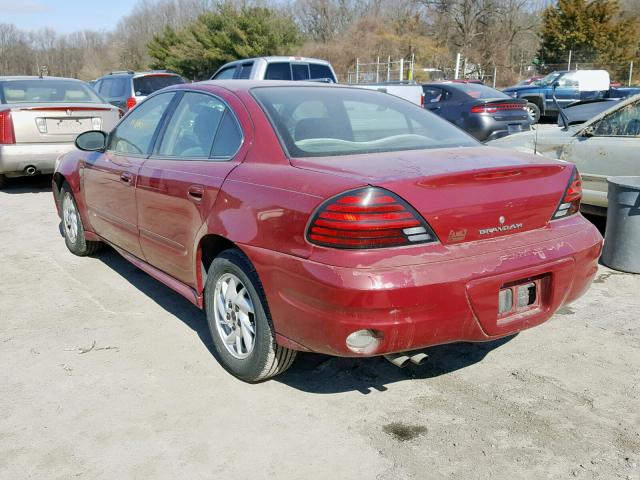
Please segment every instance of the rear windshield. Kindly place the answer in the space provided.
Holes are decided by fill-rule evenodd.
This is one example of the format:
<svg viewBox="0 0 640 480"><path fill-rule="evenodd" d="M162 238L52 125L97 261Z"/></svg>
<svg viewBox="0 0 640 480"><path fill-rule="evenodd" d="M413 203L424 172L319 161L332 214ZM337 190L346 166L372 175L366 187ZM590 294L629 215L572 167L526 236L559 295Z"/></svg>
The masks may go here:
<svg viewBox="0 0 640 480"><path fill-rule="evenodd" d="M336 80L331 70L328 66L323 64L291 62L272 62L267 65L265 76L265 80L292 80L296 81L305 80L323 80L328 79L335 83Z"/></svg>
<svg viewBox="0 0 640 480"><path fill-rule="evenodd" d="M284 147L290 157L313 157L452 147L478 146L478 142L444 120L418 106L389 94L355 88L307 87L260 87L252 89L252 93L268 116Z"/></svg>
<svg viewBox="0 0 640 480"><path fill-rule="evenodd" d="M23 103L58 103L62 102L79 103L105 103L95 91L83 82L70 80L28 79L24 80L15 80L0 82L0 98L2 102L6 104Z"/></svg>
<svg viewBox="0 0 640 480"><path fill-rule="evenodd" d="M497 90L487 86L479 84L470 83L466 84L461 83L455 84L454 88L461 90L466 94L471 97L475 99L483 99L506 98L512 98L507 95Z"/></svg>
<svg viewBox="0 0 640 480"><path fill-rule="evenodd" d="M133 78L134 91L136 96L147 96L156 91L169 86L185 83L183 79L177 75L158 74L160 75L147 75L140 77Z"/></svg>

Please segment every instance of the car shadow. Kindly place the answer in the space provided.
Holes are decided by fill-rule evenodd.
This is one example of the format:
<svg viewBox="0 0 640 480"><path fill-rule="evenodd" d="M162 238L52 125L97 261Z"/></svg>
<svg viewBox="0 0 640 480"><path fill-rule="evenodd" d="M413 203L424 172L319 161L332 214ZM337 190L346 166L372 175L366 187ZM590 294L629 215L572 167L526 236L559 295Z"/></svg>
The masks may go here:
<svg viewBox="0 0 640 480"><path fill-rule="evenodd" d="M421 365L410 364L403 368L396 367L382 357L364 358L346 358L307 353L300 354L289 370L273 380L305 392L319 394L330 394L357 391L366 395L373 391L385 392L390 384L409 380L434 378L468 367L481 361L492 351L513 339L516 335L497 340L480 343L456 343L431 347L420 350L429 356Z"/></svg>
<svg viewBox="0 0 640 480"><path fill-rule="evenodd" d="M384 392L390 384L408 380L433 378L465 368L481 361L493 350L510 341L514 336L489 342L481 343L461 343L436 346L424 350L428 355L428 359L421 365L417 366L412 364L402 369L391 364L382 357L366 358L344 358L308 353L300 353L293 365L288 371L272 380L307 393L320 394L327 394L357 391L366 394L375 391ZM107 248L95 256L128 281L131 285L150 298L169 313L173 315L194 331L215 360L215 354L205 316L203 312L187 300L127 261L111 248Z"/></svg>
<svg viewBox="0 0 640 480"><path fill-rule="evenodd" d="M51 191L52 175L38 175L31 177L19 177L7 179L7 183L0 191L3 193L14 194L37 193Z"/></svg>

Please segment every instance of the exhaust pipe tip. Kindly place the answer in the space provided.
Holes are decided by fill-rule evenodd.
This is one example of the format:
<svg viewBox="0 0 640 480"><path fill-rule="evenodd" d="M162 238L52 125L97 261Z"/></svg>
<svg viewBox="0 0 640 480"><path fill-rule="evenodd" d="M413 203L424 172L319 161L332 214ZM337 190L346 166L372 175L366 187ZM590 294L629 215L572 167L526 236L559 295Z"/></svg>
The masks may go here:
<svg viewBox="0 0 640 480"><path fill-rule="evenodd" d="M402 353L395 353L393 354L384 355L384 358L394 365L400 368L405 367L410 360L410 357Z"/></svg>
<svg viewBox="0 0 640 480"><path fill-rule="evenodd" d="M30 176L32 176L36 174L37 172L37 170L35 166L30 165L25 168L25 173Z"/></svg>
<svg viewBox="0 0 640 480"><path fill-rule="evenodd" d="M428 357L428 355L424 353L420 352L409 357L410 362L416 365L420 365L424 363L424 362Z"/></svg>

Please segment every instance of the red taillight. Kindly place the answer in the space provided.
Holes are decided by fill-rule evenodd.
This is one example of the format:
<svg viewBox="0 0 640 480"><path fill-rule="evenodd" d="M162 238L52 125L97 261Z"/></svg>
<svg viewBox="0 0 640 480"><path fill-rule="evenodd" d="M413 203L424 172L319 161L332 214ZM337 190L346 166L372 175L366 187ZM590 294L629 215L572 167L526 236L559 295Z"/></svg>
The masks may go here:
<svg viewBox="0 0 640 480"><path fill-rule="evenodd" d="M312 243L328 247L357 249L402 246L437 241L436 236L428 225L415 210L395 194L377 187L368 187L347 192L333 198L321 205L313 217L307 231L307 238Z"/></svg>
<svg viewBox="0 0 640 480"><path fill-rule="evenodd" d="M420 106L423 107L424 107L425 103L425 97L424 92L422 95L421 93Z"/></svg>
<svg viewBox="0 0 640 480"><path fill-rule="evenodd" d="M582 184L581 177L578 171L574 168L573 172L568 185L565 191L562 199L552 218L553 219L562 218L576 213L579 211L580 203L582 196Z"/></svg>
<svg viewBox="0 0 640 480"><path fill-rule="evenodd" d="M476 105L471 108L471 113L495 113L499 111L514 110L526 110L526 105L519 103L488 103L486 104L482 104Z"/></svg>
<svg viewBox="0 0 640 480"><path fill-rule="evenodd" d="M132 109L136 104L136 99L133 97L129 97L126 102L127 109Z"/></svg>
<svg viewBox="0 0 640 480"><path fill-rule="evenodd" d="M0 112L0 144L15 144L15 137L13 123L10 110L4 110Z"/></svg>

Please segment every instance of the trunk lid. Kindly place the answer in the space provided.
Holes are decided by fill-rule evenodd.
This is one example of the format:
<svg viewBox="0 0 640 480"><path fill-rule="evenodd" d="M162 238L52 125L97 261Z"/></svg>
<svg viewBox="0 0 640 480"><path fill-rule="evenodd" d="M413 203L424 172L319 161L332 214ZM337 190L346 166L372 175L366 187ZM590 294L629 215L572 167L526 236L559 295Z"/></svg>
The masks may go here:
<svg viewBox="0 0 640 480"><path fill-rule="evenodd" d="M73 142L78 134L90 130L99 130L110 131L119 120L119 113L118 109L109 105L84 103L54 104L33 104L13 106L11 110L16 143L64 143Z"/></svg>
<svg viewBox="0 0 640 480"><path fill-rule="evenodd" d="M488 239L542 228L547 225L556 209L569 181L573 168L571 164L489 147L478 147L381 153L376 154L292 159L291 164L296 167L352 178L360 185L365 184L386 188L403 198L425 218L443 244L449 244Z"/></svg>

